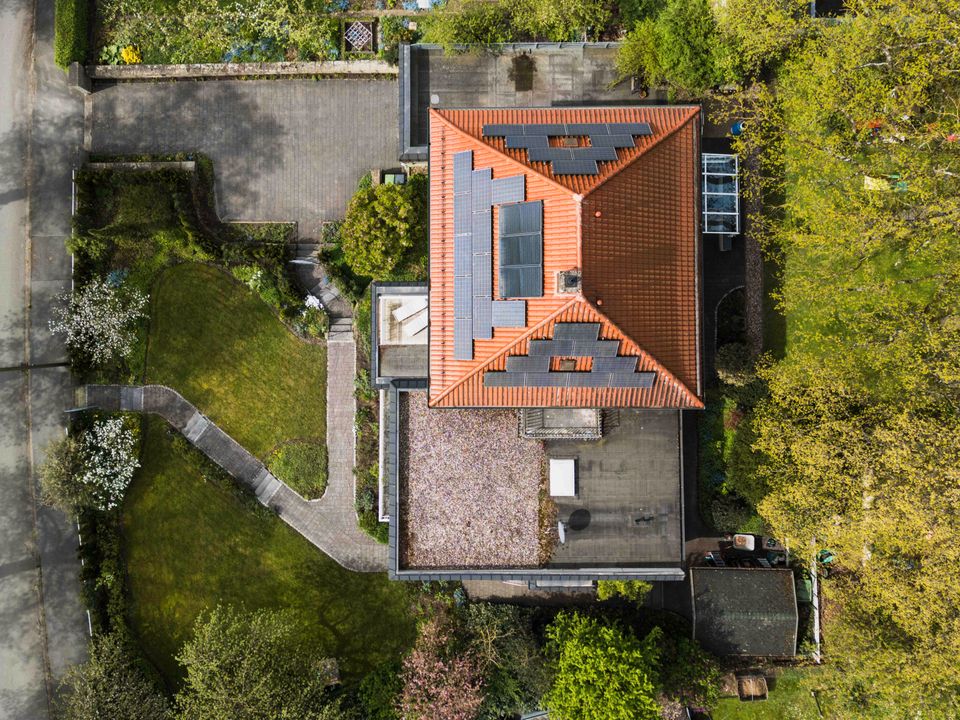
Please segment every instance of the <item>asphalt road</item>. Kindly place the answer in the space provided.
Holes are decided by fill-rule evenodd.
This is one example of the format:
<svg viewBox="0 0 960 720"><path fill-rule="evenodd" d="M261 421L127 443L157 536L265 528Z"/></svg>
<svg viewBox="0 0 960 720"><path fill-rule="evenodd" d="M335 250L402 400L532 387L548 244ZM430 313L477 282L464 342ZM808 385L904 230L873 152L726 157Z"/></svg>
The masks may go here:
<svg viewBox="0 0 960 720"><path fill-rule="evenodd" d="M70 285L70 260L62 244L70 229L70 172L82 135L83 99L68 92L65 76L52 61L53 0L38 0L36 11L29 0L0 1L0 297L0 720L42 720L50 716L50 697L66 667L85 658L87 619L79 599L76 527L62 514L37 506L34 468L42 461L45 444L64 432L64 409L72 403L72 387L63 348L46 329L52 301Z"/></svg>

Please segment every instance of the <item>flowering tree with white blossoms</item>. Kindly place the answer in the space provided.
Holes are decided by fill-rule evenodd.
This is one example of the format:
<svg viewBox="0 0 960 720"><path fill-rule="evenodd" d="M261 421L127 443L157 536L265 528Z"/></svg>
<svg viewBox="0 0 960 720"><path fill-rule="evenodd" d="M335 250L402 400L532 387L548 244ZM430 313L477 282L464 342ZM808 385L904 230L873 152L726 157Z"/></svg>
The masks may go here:
<svg viewBox="0 0 960 720"><path fill-rule="evenodd" d="M83 508L110 510L118 507L138 465L136 435L124 419L115 417L95 421L91 427L76 438L68 437L55 441L46 449L47 458L40 470L42 497L44 503L58 507L68 513L74 513Z"/></svg>
<svg viewBox="0 0 960 720"><path fill-rule="evenodd" d="M78 475L77 481L88 488L93 505L101 510L110 510L118 507L126 490L133 478L134 472L140 465L137 456L136 437L121 417L96 421L90 429L84 433L81 440L82 468Z"/></svg>
<svg viewBox="0 0 960 720"><path fill-rule="evenodd" d="M96 278L80 289L63 297L64 304L54 310L54 317L50 322L50 331L66 335L66 344L71 350L88 358L95 364L102 364L117 358L125 357L131 352L135 338L135 323L146 315L147 296L135 289L123 289L114 286L102 279Z"/></svg>

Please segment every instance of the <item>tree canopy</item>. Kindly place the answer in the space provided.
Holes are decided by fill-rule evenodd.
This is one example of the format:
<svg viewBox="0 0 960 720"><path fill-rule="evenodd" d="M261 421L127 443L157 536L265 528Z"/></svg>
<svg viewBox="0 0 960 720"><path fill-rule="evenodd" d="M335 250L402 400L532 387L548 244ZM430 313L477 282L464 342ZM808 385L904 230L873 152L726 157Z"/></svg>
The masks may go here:
<svg viewBox="0 0 960 720"><path fill-rule="evenodd" d="M567 720L655 720L660 717L660 708L656 700L656 670L659 657L657 642L660 636L659 629L652 630L642 642L616 624L604 622L578 613L561 612L547 629L548 649L554 660L555 670L554 682L543 700L551 714Z"/></svg>
<svg viewBox="0 0 960 720"><path fill-rule="evenodd" d="M63 692L58 716L66 720L101 720L105 718L123 718L127 720L170 720L169 708L165 698L147 679L133 661L121 639L115 633L96 637L90 644L90 654L87 662L73 667L67 674L62 685Z"/></svg>
<svg viewBox="0 0 960 720"><path fill-rule="evenodd" d="M194 637L185 644L177 658L186 670L185 684L175 698L182 720L255 720L266 717L291 720L317 717L324 708L323 690L335 680L335 664L311 651L298 635L297 624L283 612L261 610L250 613L230 608L218 607L197 620Z"/></svg>
<svg viewBox="0 0 960 720"><path fill-rule="evenodd" d="M770 394L756 409L753 424L760 461L755 485L767 491L757 507L775 534L797 548L831 547L842 570L824 583L824 595L835 608L825 627L834 672L829 686L844 703L844 714L901 717L906 711L958 713L959 690L955 659L960 653L960 589L955 538L960 536L960 414L960 143L956 99L960 93L960 2L852 0L844 22L816 26L781 66L775 89L761 90L746 109L751 119L737 149L757 160L744 183L767 202L767 212L754 223L768 249L779 256L784 267L780 299L788 329L785 357L760 370Z"/></svg>

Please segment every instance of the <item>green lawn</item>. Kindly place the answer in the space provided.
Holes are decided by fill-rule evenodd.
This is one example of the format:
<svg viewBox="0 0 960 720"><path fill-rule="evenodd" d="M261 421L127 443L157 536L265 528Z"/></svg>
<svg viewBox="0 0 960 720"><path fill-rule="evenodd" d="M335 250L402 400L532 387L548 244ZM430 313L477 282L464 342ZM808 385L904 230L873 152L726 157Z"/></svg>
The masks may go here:
<svg viewBox="0 0 960 720"><path fill-rule="evenodd" d="M777 678L775 688L770 691L766 701L752 702L742 702L736 698L723 698L712 714L714 720L817 720L819 716L816 703L809 690L801 685L801 681L805 674L816 671L802 668L788 668Z"/></svg>
<svg viewBox="0 0 960 720"><path fill-rule="evenodd" d="M293 336L276 318L273 311L243 285L221 270L198 264L181 264L164 272L154 289L147 363L147 381L172 386L248 450L264 461L276 446L291 439L311 440L325 444L326 346L306 343Z"/></svg>
<svg viewBox="0 0 960 720"><path fill-rule="evenodd" d="M220 603L241 604L249 608L290 608L301 618L304 632L324 653L338 658L344 678L353 681L382 662L396 659L411 645L415 631L410 587L379 574L356 574L343 569L217 471L211 471L202 458L159 419L151 418L145 426L142 467L126 497L123 522L124 546L131 598L131 621L145 651L173 687L181 674L174 658L199 613ZM147 381L173 386L255 455L266 459L274 447L291 440L312 441L321 452L325 441L326 347L300 341L281 324L272 310L246 287L221 270L198 264L182 264L165 271L154 289L147 361Z"/></svg>
<svg viewBox="0 0 960 720"><path fill-rule="evenodd" d="M410 606L413 599L409 585L389 581L384 574L362 574L346 571L252 499L236 490L231 481L206 478L191 449L183 447L161 419L151 417L145 425L143 465L125 500L123 530L131 603L131 622L145 652L173 686L181 675L174 658L199 613L219 603L242 604L249 608L288 608L302 620L303 631L325 654L338 657L345 680L354 680L383 661L395 660L412 644L415 628Z"/></svg>

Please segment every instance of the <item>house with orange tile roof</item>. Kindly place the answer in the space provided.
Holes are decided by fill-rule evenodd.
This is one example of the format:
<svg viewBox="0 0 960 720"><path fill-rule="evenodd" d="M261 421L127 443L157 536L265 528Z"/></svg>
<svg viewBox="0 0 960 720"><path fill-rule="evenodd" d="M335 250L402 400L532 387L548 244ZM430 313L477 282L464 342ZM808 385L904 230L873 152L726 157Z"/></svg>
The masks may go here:
<svg viewBox="0 0 960 720"><path fill-rule="evenodd" d="M390 519L390 575L400 579L478 578L574 585L604 578L683 580L683 412L703 408L700 107L696 105L429 110L429 281L426 285L374 284L374 375L381 390L381 517Z"/></svg>

